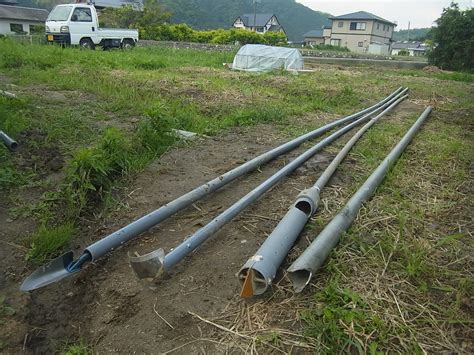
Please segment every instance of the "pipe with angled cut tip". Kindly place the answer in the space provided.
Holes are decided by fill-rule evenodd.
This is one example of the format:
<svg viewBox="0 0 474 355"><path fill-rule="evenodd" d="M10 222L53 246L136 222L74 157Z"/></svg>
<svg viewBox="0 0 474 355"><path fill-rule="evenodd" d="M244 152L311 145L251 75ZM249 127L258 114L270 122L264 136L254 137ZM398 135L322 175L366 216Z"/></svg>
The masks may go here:
<svg viewBox="0 0 474 355"><path fill-rule="evenodd" d="M292 150L308 140L315 138L338 126L346 124L364 115L377 109L395 96L399 94L402 88L400 88L378 103L357 113L344 117L305 134L256 157L251 160L204 184L170 202L94 243L86 248L81 256L75 260L71 260L72 251L67 253L42 266L25 279L20 289L24 291L34 290L60 280L81 270L86 263L93 261L133 239L171 216L243 175L250 172L267 163L275 158Z"/></svg>
<svg viewBox="0 0 474 355"><path fill-rule="evenodd" d="M310 281L313 275L324 262L332 250L338 243L342 234L347 231L355 219L362 204L370 198L381 183L391 168L399 158L429 115L432 111L432 107L427 107L405 135L378 167L374 171L347 203L343 209L329 222L323 230L303 253L288 269L288 274L290 279L293 284L295 292L301 292Z"/></svg>
<svg viewBox="0 0 474 355"><path fill-rule="evenodd" d="M245 208L255 201L262 195L281 180L295 170L315 154L329 144L356 126L368 120L373 112L365 115L354 122L338 130L322 140L317 144L296 158L234 204L171 251L166 256L162 249L158 249L142 256L129 256L130 263L136 274L140 278L152 278L156 277L162 273L168 271L194 250L222 227L236 216ZM383 108L379 107L375 111L377 112ZM395 96L398 98L400 93Z"/></svg>
<svg viewBox="0 0 474 355"><path fill-rule="evenodd" d="M237 275L239 281L242 287L241 296L245 298L249 298L264 293L274 280L278 269L306 224L311 217L317 210L320 198L320 192L326 185L340 164L345 158L349 152L363 134L386 114L393 110L403 100L407 97L406 95L399 98L396 97L383 106L384 110L379 114L374 117L357 132L345 145L332 161L312 187L301 192L296 201L256 253L246 262ZM399 94L402 95L409 91L406 89Z"/></svg>
<svg viewBox="0 0 474 355"><path fill-rule="evenodd" d="M18 143L6 134L5 132L1 131L0 132L0 139L4 144L10 151L15 151L18 147Z"/></svg>

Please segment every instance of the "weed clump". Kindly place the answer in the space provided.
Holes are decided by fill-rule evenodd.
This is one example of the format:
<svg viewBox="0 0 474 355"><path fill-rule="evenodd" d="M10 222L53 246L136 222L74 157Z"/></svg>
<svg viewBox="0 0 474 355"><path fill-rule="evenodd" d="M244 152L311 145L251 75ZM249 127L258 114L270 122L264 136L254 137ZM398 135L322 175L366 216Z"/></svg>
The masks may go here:
<svg viewBox="0 0 474 355"><path fill-rule="evenodd" d="M371 311L369 307L359 294L349 289L342 289L338 286L337 281L333 280L327 287L315 295L316 307L310 310L303 312L302 318L306 323L306 335L319 341L323 348L334 350L339 349L343 352L352 352L356 351L363 353L364 345L366 340L359 337L369 334L379 342L383 342L385 337L386 327L383 321ZM376 350L378 346L378 342L374 341L367 345L371 352Z"/></svg>
<svg viewBox="0 0 474 355"><path fill-rule="evenodd" d="M75 229L72 223L68 223L50 228L43 226L38 231L31 239L31 247L27 255L27 259L30 260L41 263L50 258L56 256L57 251L63 248L71 239L74 233Z"/></svg>

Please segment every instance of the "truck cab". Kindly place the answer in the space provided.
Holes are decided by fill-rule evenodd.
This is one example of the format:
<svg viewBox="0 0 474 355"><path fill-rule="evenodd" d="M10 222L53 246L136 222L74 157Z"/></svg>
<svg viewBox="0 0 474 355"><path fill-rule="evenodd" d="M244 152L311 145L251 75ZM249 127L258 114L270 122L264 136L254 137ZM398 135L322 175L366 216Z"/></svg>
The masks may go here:
<svg viewBox="0 0 474 355"><path fill-rule="evenodd" d="M51 12L48 17L45 24L46 32L46 39L48 43L58 43L62 45L77 45L85 49L93 49L97 46L101 46L105 49L110 48L130 48L135 46L138 41L138 30L128 29L112 29L100 28L96 9L94 5L79 3L73 4L57 5Z"/></svg>

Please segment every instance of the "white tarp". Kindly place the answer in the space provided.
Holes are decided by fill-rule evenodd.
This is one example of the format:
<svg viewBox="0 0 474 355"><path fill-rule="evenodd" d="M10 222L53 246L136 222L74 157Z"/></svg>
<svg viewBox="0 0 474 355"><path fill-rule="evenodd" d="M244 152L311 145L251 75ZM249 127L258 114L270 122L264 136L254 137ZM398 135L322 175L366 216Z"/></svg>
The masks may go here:
<svg viewBox="0 0 474 355"><path fill-rule="evenodd" d="M232 69L257 72L264 71L269 71L274 69L299 70L303 69L304 63L301 53L297 49L291 48L277 47L262 45L248 44L240 48L240 49L234 58Z"/></svg>

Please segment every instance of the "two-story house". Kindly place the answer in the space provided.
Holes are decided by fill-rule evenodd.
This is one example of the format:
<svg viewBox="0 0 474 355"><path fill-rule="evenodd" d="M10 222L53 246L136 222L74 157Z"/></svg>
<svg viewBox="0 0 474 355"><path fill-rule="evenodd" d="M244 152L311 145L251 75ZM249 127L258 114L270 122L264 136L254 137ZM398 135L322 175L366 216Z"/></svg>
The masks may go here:
<svg viewBox="0 0 474 355"><path fill-rule="evenodd" d="M263 34L269 31L278 32L282 32L286 34L276 15L272 14L244 14L236 18L233 24L233 28L238 28L245 29L257 32Z"/></svg>
<svg viewBox="0 0 474 355"><path fill-rule="evenodd" d="M377 54L382 55L389 55L394 29L396 24L368 12L362 11L329 18L332 22L330 37L326 39L325 44L346 47L353 52Z"/></svg>

